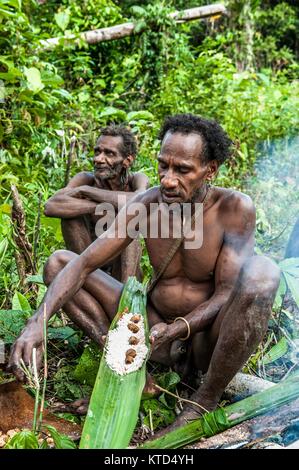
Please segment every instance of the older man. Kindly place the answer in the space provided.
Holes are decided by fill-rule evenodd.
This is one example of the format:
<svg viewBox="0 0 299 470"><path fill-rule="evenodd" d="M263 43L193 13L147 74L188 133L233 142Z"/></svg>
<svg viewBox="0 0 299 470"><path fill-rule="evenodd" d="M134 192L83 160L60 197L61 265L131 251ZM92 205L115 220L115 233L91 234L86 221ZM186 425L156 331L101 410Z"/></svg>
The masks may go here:
<svg viewBox="0 0 299 470"><path fill-rule="evenodd" d="M197 405L187 405L174 425L198 416L204 410L214 410L226 386L241 368L260 342L266 330L273 300L279 283L279 271L275 264L265 257L254 256L255 209L249 197L237 191L209 186L219 167L229 156L230 142L222 128L215 122L189 114L172 116L166 120L161 131L161 147L158 157L159 186L136 195L119 214L113 226L79 256L69 251L58 251L51 256L45 268L45 279L49 287L43 302L13 346L9 366L21 380L22 373L18 366L21 358L28 364L35 346L41 357L43 330L43 311L46 303L48 320L60 307L91 337L101 345L117 308L123 284L99 269L103 265L116 256L132 242L131 234L119 236L122 215L128 227L133 218L131 208L137 201L145 206L149 215L150 203L163 203L161 211L171 204L189 203L193 212L197 203L203 203L203 215L202 226L194 231L202 240L201 246L194 248L178 242L174 255L170 256L175 241L171 238L154 237L148 232L146 243L151 263L156 273L160 271L160 276L148 297L148 316L151 328L152 348L152 359L171 366L179 359L173 347L179 338L186 343L187 354L183 361L206 373L204 382L191 398ZM151 222L148 214L146 224Z"/></svg>
<svg viewBox="0 0 299 470"><path fill-rule="evenodd" d="M112 204L117 208L118 196L122 195L124 201L128 201L138 191L145 191L149 186L148 178L143 173L130 173L129 170L136 156L137 150L137 145L135 137L129 129L122 125L111 125L103 129L95 145L93 158L94 172L80 172L71 179L67 186L56 193L47 201L44 212L46 216L60 218L62 230L66 248L80 255L100 234L95 232L96 223L100 217L96 213L97 205L104 202ZM123 282L130 276L140 272L139 266L141 251L138 241L134 241L114 262L105 266L105 270Z"/></svg>

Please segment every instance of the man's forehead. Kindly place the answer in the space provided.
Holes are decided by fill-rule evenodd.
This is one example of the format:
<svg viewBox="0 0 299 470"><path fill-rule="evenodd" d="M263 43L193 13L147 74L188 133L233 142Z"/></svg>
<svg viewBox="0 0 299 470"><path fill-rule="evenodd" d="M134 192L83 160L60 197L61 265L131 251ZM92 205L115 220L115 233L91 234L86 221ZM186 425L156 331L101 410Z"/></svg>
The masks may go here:
<svg viewBox="0 0 299 470"><path fill-rule="evenodd" d="M203 140L200 134L195 132L190 133L172 132L168 131L165 135L162 142L161 147L161 153L168 152L168 151L175 155L175 154L190 158L193 157L197 157L201 155L203 148Z"/></svg>
<svg viewBox="0 0 299 470"><path fill-rule="evenodd" d="M106 146L118 148L120 151L120 146L122 145L123 141L122 137L120 136L101 135L97 140L96 145L100 145L101 144Z"/></svg>

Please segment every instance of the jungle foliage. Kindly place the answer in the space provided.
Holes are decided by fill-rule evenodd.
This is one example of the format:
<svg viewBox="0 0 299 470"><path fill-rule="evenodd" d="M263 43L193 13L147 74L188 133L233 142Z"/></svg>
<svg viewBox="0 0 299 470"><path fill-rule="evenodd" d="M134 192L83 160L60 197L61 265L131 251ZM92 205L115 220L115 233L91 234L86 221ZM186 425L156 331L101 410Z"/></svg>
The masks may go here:
<svg viewBox="0 0 299 470"><path fill-rule="evenodd" d="M226 5L231 14L227 17L214 17L201 21L177 24L167 16L170 11L208 4L208 1L194 0L186 1L83 0L79 3L75 0L0 0L0 269L0 336L6 335L8 345L18 333L11 312L22 312L18 317L18 330L46 292L41 277L43 265L52 251L63 246L59 220L43 216L43 205L50 195L64 186L71 141L75 141L75 153L71 168L72 175L82 169L90 169L93 145L100 128L110 122L125 122L131 126L139 140L139 154L134 168L144 171L156 184L156 156L159 145L156 134L165 115L181 112L190 112L218 120L235 143L231 159L219 172L217 184L248 191L257 202L258 217L257 236L260 251L270 253L275 247L273 256L278 263L283 257L284 244L298 213L298 165L289 159L290 152L283 153L299 130L298 36L299 8L294 1L227 0ZM91 361L95 377L92 345L84 349L85 358L79 359L74 351L80 343L81 333L66 325L65 320L54 316L48 340L56 342L62 366L56 374L65 373L64 379L53 379L52 388L54 394L71 400L80 397L93 382L87 376L78 380L80 361ZM34 268L24 285L20 280L15 259L16 247L11 220L11 184L16 185L21 195L26 215L26 234L33 248ZM82 41L62 40L57 48L46 50L41 46L40 40L123 23L129 20L135 21L141 33L115 41L88 45ZM155 428L167 416L174 414L174 404L165 399L151 406ZM272 142L280 138L276 153L271 151L269 173L259 172L259 155L267 156ZM270 193L275 195L277 207L270 215L266 211L273 203ZM277 244L277 238L286 222L284 241ZM145 401L143 412L148 423L149 401ZM280 172L285 160L289 173ZM251 367L257 367L259 355ZM286 160L278 159L285 154Z"/></svg>

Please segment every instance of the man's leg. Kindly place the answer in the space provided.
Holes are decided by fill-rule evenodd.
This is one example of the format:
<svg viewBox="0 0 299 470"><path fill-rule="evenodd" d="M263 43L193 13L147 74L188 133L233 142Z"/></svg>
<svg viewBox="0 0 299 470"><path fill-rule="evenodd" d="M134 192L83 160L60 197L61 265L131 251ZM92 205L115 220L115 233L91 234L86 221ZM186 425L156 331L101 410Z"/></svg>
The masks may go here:
<svg viewBox="0 0 299 470"><path fill-rule="evenodd" d="M77 254L81 254L93 241L90 231L89 223L87 217L84 216L70 219L61 219L61 228L66 248L71 251Z"/></svg>
<svg viewBox="0 0 299 470"><path fill-rule="evenodd" d="M103 337L107 334L111 321L116 313L123 287L123 284L118 281L101 270L98 269L88 276L83 286L75 295L72 300L63 305L63 310L71 320L101 347L104 345ZM76 254L65 250L57 250L49 259L44 268L44 281L46 285L49 285L58 273L63 269L66 264L77 256ZM82 415L86 414L89 402L89 398L84 398L67 405L59 406L56 411L67 411ZM144 392L154 396L157 391L151 377L148 377ZM152 307L148 307L149 321L151 326L161 320L155 313Z"/></svg>
<svg viewBox="0 0 299 470"><path fill-rule="evenodd" d="M99 268L88 276L83 286L75 295L72 300L63 305L63 309L70 319L91 338L99 344L103 344L102 336L107 334L111 321L116 313L121 293L123 288L123 284L113 278ZM57 274L61 271L68 262L78 255L66 250L58 250L50 257L45 266L44 271L44 281L48 286Z"/></svg>
<svg viewBox="0 0 299 470"><path fill-rule="evenodd" d="M129 276L136 276L138 280L141 280L142 274L140 266L140 262L142 253L142 249L140 243L138 239L132 241L128 247L121 253L121 282L126 282Z"/></svg>
<svg viewBox="0 0 299 470"><path fill-rule="evenodd" d="M190 399L210 411L216 408L218 402L224 390L236 373L240 370L261 341L267 329L268 321L271 313L271 309L279 283L279 268L266 257L254 256L245 263L235 288L226 305L222 308L212 326L208 331L195 335L193 341L193 352L195 365L199 370L207 371L204 381L199 390L194 393ZM173 426L184 424L189 419L194 419L201 413L199 407L188 405L176 421Z"/></svg>

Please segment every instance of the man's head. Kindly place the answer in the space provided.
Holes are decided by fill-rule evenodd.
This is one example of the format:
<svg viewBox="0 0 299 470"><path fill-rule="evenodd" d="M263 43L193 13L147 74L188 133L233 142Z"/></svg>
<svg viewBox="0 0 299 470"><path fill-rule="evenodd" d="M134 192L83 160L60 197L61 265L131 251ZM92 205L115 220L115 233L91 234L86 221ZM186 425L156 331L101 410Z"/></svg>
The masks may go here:
<svg viewBox="0 0 299 470"><path fill-rule="evenodd" d="M122 125L111 125L101 130L100 136L97 141L94 150L94 171L95 177L102 180L109 179L113 179L117 177L123 178L127 173L128 168L132 165L137 152L137 143L135 138L129 129Z"/></svg>
<svg viewBox="0 0 299 470"><path fill-rule="evenodd" d="M159 163L158 170L161 186L161 191L163 199L166 203L181 202L186 202L192 200L196 195L200 189L204 187L205 183L211 181L217 172L219 166L229 157L231 141L221 127L216 121L205 119L195 115L189 114L179 114L166 118L159 135L161 142L161 149L158 158Z"/></svg>

